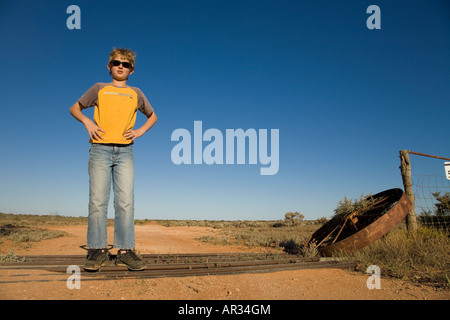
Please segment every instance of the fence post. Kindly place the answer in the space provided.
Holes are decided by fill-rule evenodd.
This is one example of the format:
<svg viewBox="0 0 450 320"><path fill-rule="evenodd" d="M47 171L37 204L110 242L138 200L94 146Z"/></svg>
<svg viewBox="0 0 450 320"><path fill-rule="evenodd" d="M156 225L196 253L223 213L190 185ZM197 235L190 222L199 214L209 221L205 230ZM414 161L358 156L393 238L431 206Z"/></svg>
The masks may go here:
<svg viewBox="0 0 450 320"><path fill-rule="evenodd" d="M401 165L400 167L405 193L410 200L412 205L410 211L407 216L406 224L408 231L413 231L417 230L417 221L415 211L415 200L412 187L411 178L411 169L409 155L408 150L400 150L400 159Z"/></svg>

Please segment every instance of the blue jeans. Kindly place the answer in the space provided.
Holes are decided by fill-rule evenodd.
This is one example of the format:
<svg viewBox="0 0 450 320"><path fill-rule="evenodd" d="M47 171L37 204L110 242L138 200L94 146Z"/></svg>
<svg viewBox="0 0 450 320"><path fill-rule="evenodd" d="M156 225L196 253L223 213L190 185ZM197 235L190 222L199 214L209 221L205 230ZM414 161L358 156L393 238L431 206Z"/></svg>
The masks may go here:
<svg viewBox="0 0 450 320"><path fill-rule="evenodd" d="M133 249L135 245L134 222L134 155L132 145L106 145L93 143L91 147L88 167L89 171L89 209L87 239L87 247L91 249L103 249L107 247L107 213L110 195L111 182L113 186L115 216L114 223L114 247L122 249Z"/></svg>

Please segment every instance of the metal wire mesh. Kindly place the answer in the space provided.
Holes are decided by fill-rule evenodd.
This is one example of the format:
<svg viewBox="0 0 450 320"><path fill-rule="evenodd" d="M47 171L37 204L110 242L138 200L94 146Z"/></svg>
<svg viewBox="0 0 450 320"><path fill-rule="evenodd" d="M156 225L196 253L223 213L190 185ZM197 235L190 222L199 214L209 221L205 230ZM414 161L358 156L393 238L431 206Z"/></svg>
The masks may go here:
<svg viewBox="0 0 450 320"><path fill-rule="evenodd" d="M450 198L450 180L447 179L444 168L444 161L434 158L426 157L419 155L411 154L411 182L415 199L415 211L418 218L418 222L426 226L440 229L445 231L450 232L450 206L440 197Z"/></svg>

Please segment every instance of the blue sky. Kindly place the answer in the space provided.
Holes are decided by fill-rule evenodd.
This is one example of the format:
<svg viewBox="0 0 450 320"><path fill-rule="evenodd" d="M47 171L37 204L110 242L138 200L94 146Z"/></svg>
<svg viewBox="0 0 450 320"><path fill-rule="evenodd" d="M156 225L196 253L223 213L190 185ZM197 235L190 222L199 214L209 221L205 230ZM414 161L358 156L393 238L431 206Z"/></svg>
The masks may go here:
<svg viewBox="0 0 450 320"><path fill-rule="evenodd" d="M282 219L287 211L299 211L308 219L331 216L340 199L402 186L397 152L402 149L449 157L450 47L450 6L448 1L339 1L265 0L207 1L155 0L148 1L2 1L0 5L0 33L2 58L0 134L2 138L0 165L0 212L87 216L88 190L87 164L89 145L86 129L69 114L69 108L94 83L111 81L106 65L112 47L128 47L137 53L136 70L127 84L139 87L147 96L159 119L155 127L136 141L136 219L194 219L227 220ZM172 132L181 127L193 133L194 121L202 121L203 129L215 128L225 134L226 129L279 129L279 171L275 176L259 175L260 165L176 165L171 162ZM77 4L81 10L81 30L66 28L67 6ZM381 9L381 29L368 30L366 8L374 3ZM142 124L145 117L139 113L137 125Z"/></svg>

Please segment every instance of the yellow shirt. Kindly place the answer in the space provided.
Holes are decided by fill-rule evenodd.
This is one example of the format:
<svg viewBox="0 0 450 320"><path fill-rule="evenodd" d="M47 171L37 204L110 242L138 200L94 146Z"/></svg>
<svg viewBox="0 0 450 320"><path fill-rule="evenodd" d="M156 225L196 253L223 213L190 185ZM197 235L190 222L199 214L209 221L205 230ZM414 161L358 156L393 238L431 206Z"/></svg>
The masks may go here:
<svg viewBox="0 0 450 320"><path fill-rule="evenodd" d="M103 140L90 140L91 143L114 144L129 144L133 142L123 137L124 132L133 128L135 124L137 109L148 117L153 113L153 109L145 96L139 88L133 87L119 87L106 83L95 83L78 101L83 109L95 106L94 115L94 120L97 125L104 130Z"/></svg>

